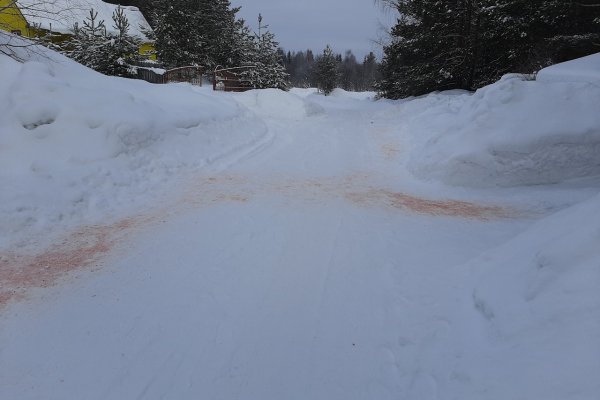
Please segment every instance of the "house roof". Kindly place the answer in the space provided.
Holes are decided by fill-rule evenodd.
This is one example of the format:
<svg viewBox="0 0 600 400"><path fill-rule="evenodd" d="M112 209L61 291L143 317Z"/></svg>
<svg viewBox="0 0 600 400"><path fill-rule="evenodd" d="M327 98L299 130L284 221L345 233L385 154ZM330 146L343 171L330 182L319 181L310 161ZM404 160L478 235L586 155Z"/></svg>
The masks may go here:
<svg viewBox="0 0 600 400"><path fill-rule="evenodd" d="M17 0L17 4L29 24L38 26L43 29L58 33L71 33L73 26L77 23L81 26L88 16L91 9L98 13L97 21L103 20L108 33L117 33L117 31L113 26L112 15L118 6L104 2L100 0ZM121 6L128 19L130 25L129 34L143 40L148 40L147 36L141 30L151 30L150 26L138 8L131 6Z"/></svg>

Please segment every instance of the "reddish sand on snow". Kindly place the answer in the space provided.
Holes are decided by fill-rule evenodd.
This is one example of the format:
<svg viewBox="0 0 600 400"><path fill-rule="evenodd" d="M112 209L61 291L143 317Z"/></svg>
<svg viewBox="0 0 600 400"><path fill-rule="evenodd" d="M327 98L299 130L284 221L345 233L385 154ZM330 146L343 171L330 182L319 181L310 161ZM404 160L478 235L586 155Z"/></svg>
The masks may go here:
<svg viewBox="0 0 600 400"><path fill-rule="evenodd" d="M379 189L371 189L364 192L348 193L347 198L360 205L367 206L377 204L381 204L395 208L404 209L417 213L433 215L484 220L513 217L515 212L500 206L488 206L464 201L444 199L445 200L431 200L400 193Z"/></svg>
<svg viewBox="0 0 600 400"><path fill-rule="evenodd" d="M515 217L517 213L513 210L498 206L483 205L465 201L445 199L441 200L433 200L378 188L367 188L359 191L355 190L367 180L364 175L348 176L342 180L329 180L313 179L300 181L266 182L262 183L252 182L245 177L228 176L204 179L192 186L175 207L169 208L169 213L177 209L182 210L182 203L194 207L203 207L225 202L245 203L250 201L257 192L275 192L288 197L316 201L327 201L327 198L344 198L362 207L380 207L398 209L420 214L484 220ZM0 253L0 308L12 301L22 299L29 289L51 287L69 272L98 265L101 257L109 253L122 238L134 228L156 219L160 212L156 212L153 216L127 218L113 224L82 227L68 235L64 239L37 255L20 254L12 252Z"/></svg>
<svg viewBox="0 0 600 400"><path fill-rule="evenodd" d="M115 244L118 238L131 229L138 223L135 219L130 218L108 225L83 227L72 233L58 244L53 245L40 254L34 256L12 253L0 253L0 307L5 305L9 302L23 297L27 289L36 288L43 288L51 286L68 273L77 269L89 267L97 263L101 256L109 252Z"/></svg>

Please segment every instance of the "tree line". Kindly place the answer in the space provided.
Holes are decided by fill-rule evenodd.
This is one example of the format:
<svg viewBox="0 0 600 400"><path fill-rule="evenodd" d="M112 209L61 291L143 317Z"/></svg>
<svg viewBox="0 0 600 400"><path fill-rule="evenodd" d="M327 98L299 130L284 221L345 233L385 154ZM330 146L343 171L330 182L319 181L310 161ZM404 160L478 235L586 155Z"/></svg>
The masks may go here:
<svg viewBox="0 0 600 400"><path fill-rule="evenodd" d="M151 25L153 31L144 33L153 40L160 63L166 68L190 65L199 65L211 70L215 68L244 67L239 74L255 88L317 87L327 95L337 86L349 91L373 90L378 77L378 64L374 54L370 53L360 63L350 49L343 54L334 54L328 45L322 54L315 56L312 50L286 53L279 45L274 34L270 32L261 15L258 16L258 32L253 32L243 19L237 18L238 8L232 7L229 0L172 0L168 2L152 0L148 1L114 1L123 5L138 6ZM128 65L142 61L136 50L140 40L129 36L130 22L118 8L111 22L98 20L96 11L92 10L86 20L74 27L71 39L58 45L49 43L70 57L83 64L105 74L121 76L132 76ZM107 23L112 23L117 34L108 34L106 28Z"/></svg>
<svg viewBox="0 0 600 400"><path fill-rule="evenodd" d="M600 0L377 0L398 14L397 21L390 33L390 42L384 46L384 56L379 66L373 52L360 61L349 50L344 54L335 54L329 46L316 55L313 51L285 52L259 15L259 32L254 32L237 15L239 8L232 7L229 0L108 0L114 3L138 6L154 30L147 35L154 39L159 59L167 67L199 65L207 68L249 66L244 75L256 87L317 87L327 94L334 87L357 91L377 89L381 96L393 99L419 95L438 90L459 89L474 90L497 80L505 73L513 72L530 74L545 66L600 51ZM129 35L130 26L125 15L118 9L111 21L100 21L91 9L89 17L73 28L72 39L59 44L51 38L47 43L80 62L106 74L126 76L130 73L127 64L136 62L139 40ZM106 24L113 24L115 33L107 34ZM13 54L0 46L0 53Z"/></svg>
<svg viewBox="0 0 600 400"><path fill-rule="evenodd" d="M381 0L398 14L397 22L390 32L391 40L384 48L380 79L377 87L382 96L393 99L420 95L438 90L459 89L474 90L497 80L504 74L511 72L531 74L545 66L594 53L600 51L600 2L596 0L583 0L577 1L559 0Z"/></svg>
<svg viewBox="0 0 600 400"><path fill-rule="evenodd" d="M141 10L155 31L156 46L159 58L167 64L178 65L198 63L212 67L216 64L224 66L237 66L251 64L256 57L244 57L249 50L244 37L252 34L243 21L235 16L240 8L232 8L229 1L219 0L204 1L190 0L174 0L167 2L156 0L108 0L109 3L136 6ZM379 77L379 65L374 54L370 53L362 60L358 61L350 49L343 54L334 54L334 61L324 51L315 56L313 50L286 52L278 46L273 34L263 27L261 18L259 22L259 36L263 37L269 51L261 53L271 60L267 65L273 65L274 61L283 66L287 75L288 85L292 87L322 87L327 79L329 85L351 91L374 90L374 86ZM317 61L324 57L327 62L335 62L337 68L329 68L329 73L317 70ZM213 47L221 47L221 51L213 51L205 48L207 42L213 43Z"/></svg>
<svg viewBox="0 0 600 400"><path fill-rule="evenodd" d="M379 66L375 54L371 51L360 63L351 50L347 50L344 54L335 54L328 45L322 53L315 56L311 49L303 51L285 53L281 50L286 70L289 75L291 85L299 88L316 87L321 89L326 86L339 87L348 91L363 91L374 90L375 84L379 76Z"/></svg>
<svg viewBox="0 0 600 400"><path fill-rule="evenodd" d="M337 86L349 91L373 90L379 75L379 65L373 52L359 61L350 49L343 54L335 54L329 46L315 56L312 50L293 52L284 52L262 17L258 15L258 32L252 31L243 19L236 17L240 8L232 7L229 0L171 0L167 2L156 0L108 0L124 6L137 6L147 19L152 29L143 32L154 44L159 61L156 67L171 68L191 65L204 67L208 71L217 68L244 67L235 71L254 88L317 87L327 95ZM41 43L62 53L82 64L104 74L125 77L136 77L135 65L146 65L147 59L138 53L143 39L131 35L132 25L123 9L118 6L110 21L102 20L96 10L90 9L87 17L72 27L71 35L65 36L48 32L39 39ZM56 18L60 17L61 10L57 10ZM35 15L35 8L27 11Z"/></svg>

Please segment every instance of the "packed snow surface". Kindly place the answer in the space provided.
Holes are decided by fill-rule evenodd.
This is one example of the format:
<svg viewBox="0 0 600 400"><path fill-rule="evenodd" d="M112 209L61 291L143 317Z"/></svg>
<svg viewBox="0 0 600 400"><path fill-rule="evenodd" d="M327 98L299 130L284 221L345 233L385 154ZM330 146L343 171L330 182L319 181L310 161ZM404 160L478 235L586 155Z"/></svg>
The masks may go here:
<svg viewBox="0 0 600 400"><path fill-rule="evenodd" d="M510 76L474 94L441 93L407 101L375 101L373 93L354 94L338 90L326 98L311 89L284 92L272 90L225 94L183 84L158 85L101 76L54 54L36 54L24 65L0 55L0 385L0 399L329 399L594 400L600 393L600 184L598 164L600 121L595 109L600 88L585 82L538 82Z"/></svg>

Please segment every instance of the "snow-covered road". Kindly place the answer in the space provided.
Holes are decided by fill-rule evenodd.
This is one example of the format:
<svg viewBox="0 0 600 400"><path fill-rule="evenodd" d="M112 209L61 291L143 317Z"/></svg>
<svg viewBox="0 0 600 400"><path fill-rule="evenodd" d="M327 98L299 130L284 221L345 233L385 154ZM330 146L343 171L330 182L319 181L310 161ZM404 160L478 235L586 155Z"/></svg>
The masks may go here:
<svg viewBox="0 0 600 400"><path fill-rule="evenodd" d="M295 118L292 105L278 116L266 115L277 105L260 103L260 94L252 92L236 99L262 119L268 130L267 138L193 175L182 177L168 203L113 224L79 229L59 249L20 264L35 268L51 262L75 263L70 274L48 273L48 288L27 291L21 301L13 301L0 311L0 399L346 399L567 399L554 387L539 384L547 376L531 371L530 388L519 365L535 360L536 352L515 360L478 349L497 347L484 345L486 305L472 294L473 268L466 263L523 232L547 210L582 191L564 189L468 190L418 182L404 168L406 142L392 122L399 105L360 98L312 98L308 116ZM40 277L11 274L12 283L25 284Z"/></svg>

